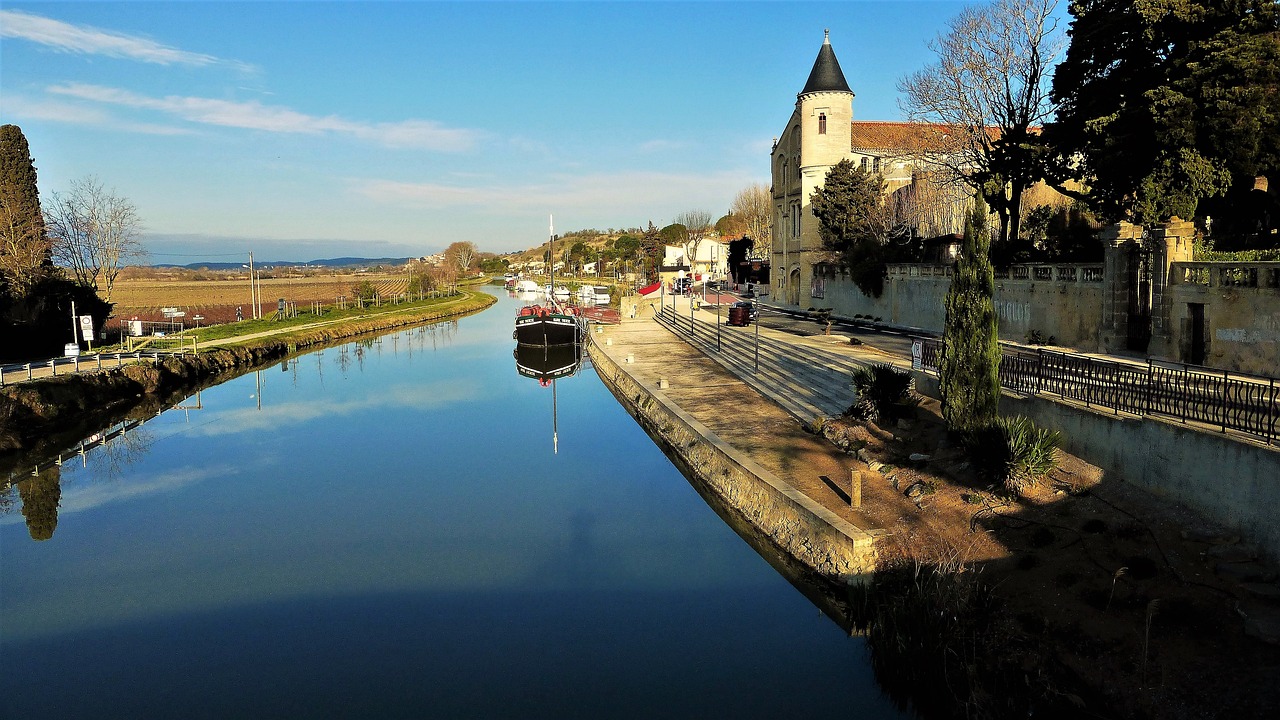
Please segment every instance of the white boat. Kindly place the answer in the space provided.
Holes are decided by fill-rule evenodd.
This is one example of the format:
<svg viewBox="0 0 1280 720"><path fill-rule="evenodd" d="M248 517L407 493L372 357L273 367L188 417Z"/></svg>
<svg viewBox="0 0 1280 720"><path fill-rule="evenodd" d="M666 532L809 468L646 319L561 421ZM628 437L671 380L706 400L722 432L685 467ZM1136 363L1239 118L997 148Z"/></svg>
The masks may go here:
<svg viewBox="0 0 1280 720"><path fill-rule="evenodd" d="M536 293L541 291L540 286L532 280L524 279L517 282L514 288L515 291L519 293Z"/></svg>
<svg viewBox="0 0 1280 720"><path fill-rule="evenodd" d="M579 290L579 301L585 304L608 304L610 297L608 288L604 286L583 285Z"/></svg>

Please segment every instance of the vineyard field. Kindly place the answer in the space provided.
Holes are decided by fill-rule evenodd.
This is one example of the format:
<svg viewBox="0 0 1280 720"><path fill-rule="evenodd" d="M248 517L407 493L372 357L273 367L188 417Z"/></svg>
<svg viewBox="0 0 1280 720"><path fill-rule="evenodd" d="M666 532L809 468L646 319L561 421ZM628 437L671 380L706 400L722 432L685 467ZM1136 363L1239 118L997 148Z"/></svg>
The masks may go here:
<svg viewBox="0 0 1280 720"><path fill-rule="evenodd" d="M234 280L120 280L113 288L114 319L163 320L162 308L173 307L186 313L186 324L192 324L195 315L201 315L205 325L235 321L238 306L245 317L251 317L251 292L248 278ZM267 314L274 312L280 297L304 309L315 302L333 306L341 296L353 298L355 286L367 280L375 286L380 297L387 298L406 292L409 280L404 274L358 274L297 278L262 278L260 286L262 309Z"/></svg>

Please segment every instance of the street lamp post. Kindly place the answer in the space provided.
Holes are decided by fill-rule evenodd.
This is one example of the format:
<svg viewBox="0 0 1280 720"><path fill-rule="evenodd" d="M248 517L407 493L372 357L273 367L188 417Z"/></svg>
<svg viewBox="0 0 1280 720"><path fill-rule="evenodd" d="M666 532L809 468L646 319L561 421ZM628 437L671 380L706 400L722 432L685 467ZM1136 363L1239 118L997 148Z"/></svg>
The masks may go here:
<svg viewBox="0 0 1280 720"><path fill-rule="evenodd" d="M758 374L759 368L759 310L757 306L756 310L755 327L755 370Z"/></svg>

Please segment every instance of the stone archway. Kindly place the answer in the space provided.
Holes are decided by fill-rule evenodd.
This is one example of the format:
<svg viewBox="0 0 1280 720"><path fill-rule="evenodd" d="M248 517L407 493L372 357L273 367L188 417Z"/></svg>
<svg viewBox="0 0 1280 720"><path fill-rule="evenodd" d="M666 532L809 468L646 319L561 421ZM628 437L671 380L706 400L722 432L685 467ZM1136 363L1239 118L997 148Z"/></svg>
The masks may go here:
<svg viewBox="0 0 1280 720"><path fill-rule="evenodd" d="M785 302L788 304L799 307L800 303L801 271L798 265L790 270L787 281L786 295Z"/></svg>

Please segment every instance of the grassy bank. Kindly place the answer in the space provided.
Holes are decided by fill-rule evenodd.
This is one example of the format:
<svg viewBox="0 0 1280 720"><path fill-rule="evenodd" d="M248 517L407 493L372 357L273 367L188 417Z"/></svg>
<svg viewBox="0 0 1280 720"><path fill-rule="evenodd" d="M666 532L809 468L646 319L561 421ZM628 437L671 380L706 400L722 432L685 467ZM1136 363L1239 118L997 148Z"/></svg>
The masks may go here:
<svg viewBox="0 0 1280 720"><path fill-rule="evenodd" d="M223 345L152 362L140 362L101 372L59 376L0 388L0 463L21 453L55 452L94 430L130 417L150 415L200 388L223 382L258 366L307 348L364 335L417 325L476 312L494 304L496 298L480 291L464 289L459 295L449 298L378 308L317 324L314 320L273 326L268 334L243 334L223 339Z"/></svg>

